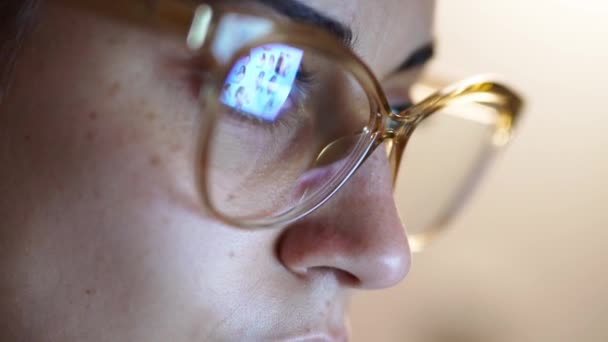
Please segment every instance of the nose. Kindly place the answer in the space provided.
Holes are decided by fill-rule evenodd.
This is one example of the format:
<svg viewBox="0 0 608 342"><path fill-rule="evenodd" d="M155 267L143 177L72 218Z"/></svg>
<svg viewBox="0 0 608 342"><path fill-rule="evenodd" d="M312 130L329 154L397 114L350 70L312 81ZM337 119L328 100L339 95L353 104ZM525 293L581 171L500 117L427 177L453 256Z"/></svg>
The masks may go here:
<svg viewBox="0 0 608 342"><path fill-rule="evenodd" d="M410 269L411 255L404 228L398 215L392 193L391 181L387 158L381 145L342 188L326 203L314 213L298 221L285 229L278 242L278 256L283 265L293 272L301 276L312 276L321 272L334 274L345 286L368 289L377 289L393 286L403 279Z"/></svg>

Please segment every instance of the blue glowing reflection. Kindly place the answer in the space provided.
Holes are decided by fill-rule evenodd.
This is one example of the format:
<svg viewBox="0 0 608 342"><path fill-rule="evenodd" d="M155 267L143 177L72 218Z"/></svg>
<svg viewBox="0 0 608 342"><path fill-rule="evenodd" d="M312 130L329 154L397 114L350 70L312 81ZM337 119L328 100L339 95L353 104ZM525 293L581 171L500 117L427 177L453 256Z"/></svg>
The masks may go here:
<svg viewBox="0 0 608 342"><path fill-rule="evenodd" d="M268 121L274 121L278 116L286 102L293 87L303 56L303 50L281 44L269 44L252 49L249 55L238 60L232 68L223 86L221 98L221 102L230 107Z"/></svg>

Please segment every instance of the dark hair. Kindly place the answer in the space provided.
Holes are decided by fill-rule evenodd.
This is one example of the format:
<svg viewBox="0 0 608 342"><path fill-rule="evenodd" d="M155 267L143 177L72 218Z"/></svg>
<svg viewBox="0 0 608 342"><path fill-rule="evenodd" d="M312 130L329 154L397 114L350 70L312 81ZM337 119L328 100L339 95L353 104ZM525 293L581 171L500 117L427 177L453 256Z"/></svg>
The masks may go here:
<svg viewBox="0 0 608 342"><path fill-rule="evenodd" d="M279 58L275 68L275 73L279 74L284 60L283 54L281 52L281 56Z"/></svg>
<svg viewBox="0 0 608 342"><path fill-rule="evenodd" d="M0 61L3 61L0 65L0 103L7 90L15 62L19 53L28 28L29 28L37 6L39 2L38 0L4 0L0 2Z"/></svg>

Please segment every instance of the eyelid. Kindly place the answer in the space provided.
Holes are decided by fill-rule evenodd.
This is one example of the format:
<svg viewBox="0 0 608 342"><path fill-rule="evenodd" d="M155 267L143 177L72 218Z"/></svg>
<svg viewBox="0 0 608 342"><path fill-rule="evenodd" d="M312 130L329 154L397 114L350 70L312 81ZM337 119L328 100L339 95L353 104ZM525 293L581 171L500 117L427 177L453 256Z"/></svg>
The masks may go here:
<svg viewBox="0 0 608 342"><path fill-rule="evenodd" d="M305 68L303 64L302 64L297 72L294 84L294 88L292 88L292 91L297 88L298 91L308 95L315 81L316 77L314 73L309 71ZM290 94L291 97L291 91Z"/></svg>

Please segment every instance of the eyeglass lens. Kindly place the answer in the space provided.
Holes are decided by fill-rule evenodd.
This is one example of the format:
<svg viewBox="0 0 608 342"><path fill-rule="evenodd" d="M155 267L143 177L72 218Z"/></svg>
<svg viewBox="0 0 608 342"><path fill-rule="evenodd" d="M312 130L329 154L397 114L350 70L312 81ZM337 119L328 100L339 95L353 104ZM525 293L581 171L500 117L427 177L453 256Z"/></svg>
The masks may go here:
<svg viewBox="0 0 608 342"><path fill-rule="evenodd" d="M219 115L210 140L208 184L210 200L222 214L239 219L256 219L277 216L290 211L338 183L341 175L359 156L357 146L367 137L362 132L370 120L370 104L366 93L351 73L336 61L313 49L303 46L280 44L267 44L255 47L243 55L237 57L223 83L219 97Z"/></svg>

